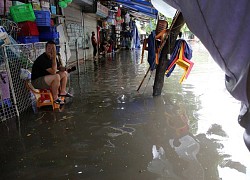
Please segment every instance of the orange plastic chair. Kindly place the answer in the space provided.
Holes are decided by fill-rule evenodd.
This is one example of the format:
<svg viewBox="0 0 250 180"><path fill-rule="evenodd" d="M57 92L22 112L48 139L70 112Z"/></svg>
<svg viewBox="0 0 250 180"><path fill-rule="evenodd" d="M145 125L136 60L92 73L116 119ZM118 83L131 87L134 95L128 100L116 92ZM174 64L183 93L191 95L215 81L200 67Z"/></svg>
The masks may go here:
<svg viewBox="0 0 250 180"><path fill-rule="evenodd" d="M36 102L37 108L39 108L43 106L52 106L53 110L61 108L60 107L60 105L55 103L54 104L52 93L51 94L50 90L46 89L35 89L31 83L31 81L30 80L26 80L26 86L28 90L32 93L33 93L36 98ZM63 98L62 100L64 100Z"/></svg>
<svg viewBox="0 0 250 180"><path fill-rule="evenodd" d="M185 44L183 43L182 42L181 47L179 51L178 56L176 56L176 57L170 65L166 71L165 75L166 74L167 74L172 68L175 64L179 65L184 71L184 72L179 82L181 84L185 78L186 79L187 79L189 75L194 64L193 62L189 60L185 57L184 52Z"/></svg>
<svg viewBox="0 0 250 180"><path fill-rule="evenodd" d="M163 20L158 20L157 26L156 29L156 33L155 40L158 41L159 41L159 45L160 46L156 47L155 52L155 60L156 64L159 64L159 56L160 52L164 37L168 35L169 30L167 29L168 27L168 25L167 21ZM148 45L148 38L146 39L144 39L143 43L141 59L141 63L143 63L144 51L147 50L148 50L147 43Z"/></svg>

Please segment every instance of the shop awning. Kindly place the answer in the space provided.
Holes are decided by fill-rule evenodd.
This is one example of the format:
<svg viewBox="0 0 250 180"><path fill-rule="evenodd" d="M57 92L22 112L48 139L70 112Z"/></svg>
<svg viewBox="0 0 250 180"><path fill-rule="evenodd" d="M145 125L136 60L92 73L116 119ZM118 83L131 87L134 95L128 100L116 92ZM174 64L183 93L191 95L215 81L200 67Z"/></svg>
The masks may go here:
<svg viewBox="0 0 250 180"><path fill-rule="evenodd" d="M96 13L97 9L97 1L95 0L73 0L73 2L81 6L83 11L83 12L88 13Z"/></svg>
<svg viewBox="0 0 250 180"><path fill-rule="evenodd" d="M154 18L156 19L158 14L158 11L154 8L152 4L146 0L115 0L115 2L125 7L126 8L130 9L132 11L136 11L134 12L140 13L149 17Z"/></svg>

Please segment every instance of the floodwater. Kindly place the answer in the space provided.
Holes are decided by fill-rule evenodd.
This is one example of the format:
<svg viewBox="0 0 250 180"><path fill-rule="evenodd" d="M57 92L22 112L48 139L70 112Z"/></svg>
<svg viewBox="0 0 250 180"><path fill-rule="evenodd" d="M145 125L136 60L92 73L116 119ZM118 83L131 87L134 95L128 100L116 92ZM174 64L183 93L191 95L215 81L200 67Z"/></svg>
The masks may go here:
<svg viewBox="0 0 250 180"><path fill-rule="evenodd" d="M177 67L170 77L165 79L162 95L157 97L152 97L152 89L154 78L154 73L148 75L139 92L136 91L148 68L147 62L140 64L140 51L129 51L123 50L113 56L102 59L95 63L88 61L80 67L80 76L76 71L71 74L69 83L70 89L74 94L74 98L66 103L59 112L53 112L47 108L39 109L38 113L29 112L21 116L21 127L16 126L15 120L1 123L0 157L1 167L0 179L7 180L23 179L28 180L32 179L41 180L47 179L72 180L195 180L229 180L233 179L242 180L250 179L249 171L250 159L249 153L244 144L242 136L244 130L237 124L237 118L241 104L230 96L224 85L224 74L214 62L201 44L192 42L194 66L187 80L180 84L178 83L183 71Z"/></svg>

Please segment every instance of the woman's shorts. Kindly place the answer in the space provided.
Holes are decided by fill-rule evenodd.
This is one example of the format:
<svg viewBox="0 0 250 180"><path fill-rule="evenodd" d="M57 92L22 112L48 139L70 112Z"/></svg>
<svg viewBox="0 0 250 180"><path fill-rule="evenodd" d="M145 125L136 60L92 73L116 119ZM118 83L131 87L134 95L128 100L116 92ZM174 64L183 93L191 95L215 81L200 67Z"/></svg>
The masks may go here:
<svg viewBox="0 0 250 180"><path fill-rule="evenodd" d="M44 75L43 77L40 77L36 79L31 81L32 84L34 88L39 89L50 89L50 86L48 85L47 84L45 81L44 77L45 79Z"/></svg>

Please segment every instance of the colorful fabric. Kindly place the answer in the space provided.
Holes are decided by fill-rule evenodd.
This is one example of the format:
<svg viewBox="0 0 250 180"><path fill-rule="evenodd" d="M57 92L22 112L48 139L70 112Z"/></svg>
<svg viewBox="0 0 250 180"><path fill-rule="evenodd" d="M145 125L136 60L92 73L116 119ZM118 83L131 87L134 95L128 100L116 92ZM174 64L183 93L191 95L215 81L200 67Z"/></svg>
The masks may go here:
<svg viewBox="0 0 250 180"><path fill-rule="evenodd" d="M166 71L168 68L174 60L175 59L179 56L180 49L182 46L183 43L184 45L184 56L189 60L191 60L192 56L192 49L190 45L183 39L178 39L175 43L174 49L172 53L169 61L168 62L168 66L167 64ZM166 75L166 77L169 77L175 68L176 65L174 65L169 71Z"/></svg>
<svg viewBox="0 0 250 180"><path fill-rule="evenodd" d="M154 29L149 36L148 39L148 62L150 66L151 71L152 71L156 68L155 59L156 58L155 55L155 38L156 34Z"/></svg>

